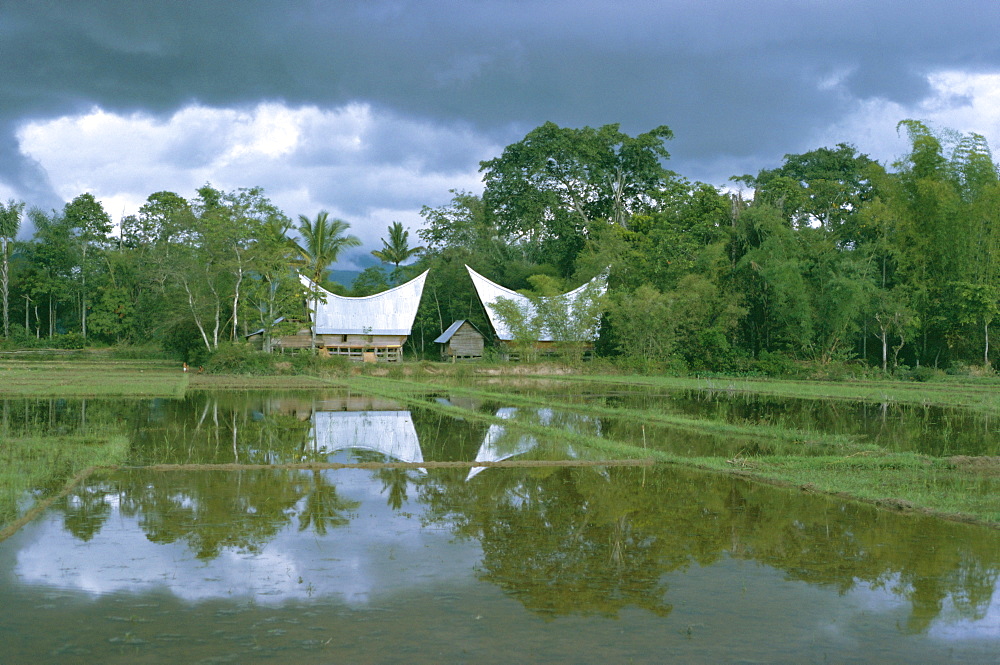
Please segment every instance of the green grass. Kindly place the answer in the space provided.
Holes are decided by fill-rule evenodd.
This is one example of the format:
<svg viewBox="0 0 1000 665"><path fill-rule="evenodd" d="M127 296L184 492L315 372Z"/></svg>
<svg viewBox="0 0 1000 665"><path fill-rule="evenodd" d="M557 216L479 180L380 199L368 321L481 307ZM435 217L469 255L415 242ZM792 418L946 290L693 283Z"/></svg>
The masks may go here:
<svg viewBox="0 0 1000 665"><path fill-rule="evenodd" d="M93 397L182 397L187 389L189 377L178 364L161 361L112 360L100 361L65 357L64 359L26 360L0 360L0 396Z"/></svg>
<svg viewBox="0 0 1000 665"><path fill-rule="evenodd" d="M0 448L0 540L2 540L2 527L16 521L28 506L24 505L26 497L32 496L38 501L59 493L70 479L89 467L122 463L128 453L129 443L128 438L119 432L95 430L90 432L69 435L5 437Z"/></svg>
<svg viewBox="0 0 1000 665"><path fill-rule="evenodd" d="M558 408L562 411L591 416L610 417L638 424L661 425L680 430L715 436L771 440L799 444L806 442L815 447L832 447L853 452L868 449L851 436L825 433L773 424L745 424L724 422L720 420L688 417L651 409L636 409L559 401ZM526 395L509 392L502 392L448 385L446 389L449 393L489 400L505 406L520 406L542 408L554 405L553 397L542 394ZM406 381L383 379L378 384L393 383L403 389L396 396L418 392L427 385L411 380ZM354 379L355 383L363 380Z"/></svg>
<svg viewBox="0 0 1000 665"><path fill-rule="evenodd" d="M842 495L894 509L927 511L948 517L973 520L1000 527L1000 465L979 469L967 467L950 459L942 459L909 453L876 454L868 455L809 458L790 456L773 456L729 459L711 458L691 459L689 463L706 468L800 487L804 490Z"/></svg>
<svg viewBox="0 0 1000 665"><path fill-rule="evenodd" d="M262 376L199 374L195 373L190 376L187 385L187 390L214 390L237 391L268 389L277 390L307 390L320 388L326 385L319 377L310 375L282 375Z"/></svg>
<svg viewBox="0 0 1000 665"><path fill-rule="evenodd" d="M670 390L692 390L758 394L792 398L855 400L875 403L892 402L912 404L956 407L1000 413L1000 379L958 379L922 383L885 380L820 381L753 378L702 378L694 377L573 375L550 377L558 381L595 383L605 385L649 386Z"/></svg>

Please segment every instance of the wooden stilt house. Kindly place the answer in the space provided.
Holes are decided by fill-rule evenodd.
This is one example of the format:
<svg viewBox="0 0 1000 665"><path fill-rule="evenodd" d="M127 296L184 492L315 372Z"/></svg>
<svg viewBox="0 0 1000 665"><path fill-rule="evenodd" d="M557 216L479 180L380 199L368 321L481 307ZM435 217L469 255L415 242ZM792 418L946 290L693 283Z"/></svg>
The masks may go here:
<svg viewBox="0 0 1000 665"><path fill-rule="evenodd" d="M402 358L402 347L411 332L427 275L426 271L413 280L378 294L362 297L339 296L323 289L304 276L299 276L302 283L313 296L309 296L310 318L315 330L316 345L324 354L344 356L354 360L399 362ZM280 341L282 347L301 347L304 343L307 349L312 343L312 330L306 330Z"/></svg>
<svg viewBox="0 0 1000 665"><path fill-rule="evenodd" d="M535 352L552 352L559 343L573 343L586 352L591 351L599 333L599 314L587 320L573 320L582 315L578 305L582 305L585 299L603 296L607 288L608 271L606 270L573 291L544 300L553 301L566 308L566 324L563 331L556 332L543 325L537 328L536 338L532 340L516 340L531 345ZM526 320L535 319L538 314L535 306L529 298L488 279L466 266L468 272L494 331L497 340L507 345L508 349L513 353L515 336L509 325L498 312L497 301L501 299L512 301L523 314Z"/></svg>

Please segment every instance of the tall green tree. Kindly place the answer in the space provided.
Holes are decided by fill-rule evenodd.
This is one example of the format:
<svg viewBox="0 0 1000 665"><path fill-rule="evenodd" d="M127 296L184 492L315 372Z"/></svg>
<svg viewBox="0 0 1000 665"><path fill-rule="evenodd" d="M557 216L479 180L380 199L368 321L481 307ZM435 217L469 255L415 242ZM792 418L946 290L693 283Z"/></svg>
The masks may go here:
<svg viewBox="0 0 1000 665"><path fill-rule="evenodd" d="M370 253L384 263L389 263L393 265L392 278L394 282L398 282L401 263L424 250L423 246L409 247L409 233L400 222L395 221L388 228L389 239L382 238L383 248L379 250L374 250Z"/></svg>
<svg viewBox="0 0 1000 665"><path fill-rule="evenodd" d="M360 246L362 242L356 236L347 234L351 224L339 219L330 219L328 211L321 211L313 221L305 215L300 215L298 230L302 240L298 245L298 250L304 271L316 286L322 286L329 266L335 262L344 249ZM317 311L320 294L314 290L312 294L313 312ZM312 325L312 345L315 352L315 325Z"/></svg>
<svg viewBox="0 0 1000 665"><path fill-rule="evenodd" d="M27 290L31 301L35 303L36 335L41 333L41 316L38 310L39 304L44 303L47 334L51 338L60 328L60 314L66 305L79 304L77 277L79 273L78 253L79 244L69 224L63 215L55 211L48 213L33 207L27 214L35 231L31 241L24 245L25 260L30 267L24 278L23 289Z"/></svg>
<svg viewBox="0 0 1000 665"><path fill-rule="evenodd" d="M928 365L946 361L970 361L978 354L971 341L988 332L988 325L973 324L969 286L993 286L994 276L982 267L995 265L995 235L992 230L1000 216L988 202L997 183L996 168L984 140L976 134L965 136L949 131L935 131L924 122L905 120L898 124L910 140L910 151L894 164L893 185L887 188L880 209L882 216L892 227L891 251L895 271L885 288L903 287L912 299L913 319L919 327L909 353L915 362Z"/></svg>
<svg viewBox="0 0 1000 665"><path fill-rule="evenodd" d="M342 220L329 217L328 211L320 211L315 220L311 220L305 215L299 215L298 232L302 239L298 244L298 250L306 275L317 285L323 285L329 266L335 262L343 250L361 245L361 241L356 236L347 234L350 224Z"/></svg>
<svg viewBox="0 0 1000 665"><path fill-rule="evenodd" d="M626 228L632 216L656 209L662 192L670 187L675 175L662 165L670 157L663 144L674 136L668 127L661 126L633 138L622 132L618 124L605 125L599 128L563 128L549 122L529 132L520 142L507 146L501 156L481 163L485 189L483 200L489 213L496 218L498 231L511 242L521 242L537 248L534 260L555 264L566 277L571 273L575 257L582 247L586 228L593 220L604 219Z"/></svg>
<svg viewBox="0 0 1000 665"><path fill-rule="evenodd" d="M81 334L87 338L87 315L89 304L88 278L92 279L97 269L98 254L105 249L112 226L111 219L99 201L90 193L85 193L78 196L65 206L63 216L65 222L72 231L79 249L79 297Z"/></svg>
<svg viewBox="0 0 1000 665"><path fill-rule="evenodd" d="M780 209L792 224L802 227L821 225L839 244L857 243L857 230L852 222L856 211L876 195L876 186L882 167L852 146L842 143L833 148L821 148L800 154L786 154L782 165L778 168L761 170L756 176L743 176L736 179L755 189L754 200L759 203L767 203Z"/></svg>
<svg viewBox="0 0 1000 665"><path fill-rule="evenodd" d="M171 279L182 309L196 329L207 351L214 351L225 337L235 340L248 331L247 321L255 318L256 303L248 303L248 292L254 292L251 300L260 301L255 281L264 269L273 275L274 250L279 253L279 259L289 256L287 241L280 232L274 240L273 227L288 228L290 222L259 187L245 188L226 193L209 185L199 188L189 216L181 206L179 215L171 215L170 222L176 226L160 244L170 255ZM277 251L272 247L276 242L280 245Z"/></svg>
<svg viewBox="0 0 1000 665"><path fill-rule="evenodd" d="M272 348L274 336L285 332L292 333L297 324L282 318L301 306L301 286L291 267L297 255L297 246L288 235L291 225L290 220L282 216L273 219L261 227L255 244L253 260L254 278L249 281L248 298L251 302L263 334L263 349L269 352Z"/></svg>
<svg viewBox="0 0 1000 665"><path fill-rule="evenodd" d="M5 205L0 202L0 294L2 294L2 305L4 338L10 338L9 316L9 245L15 238L20 227L21 219L25 204L12 199Z"/></svg>

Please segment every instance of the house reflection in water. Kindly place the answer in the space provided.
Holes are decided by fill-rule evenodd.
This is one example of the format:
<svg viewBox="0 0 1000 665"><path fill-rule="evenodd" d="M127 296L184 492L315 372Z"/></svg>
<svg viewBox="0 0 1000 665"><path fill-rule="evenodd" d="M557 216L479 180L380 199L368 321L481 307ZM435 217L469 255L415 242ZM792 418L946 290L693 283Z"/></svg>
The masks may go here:
<svg viewBox="0 0 1000 665"><path fill-rule="evenodd" d="M392 403L375 405L370 404L363 410L315 410L311 417L312 426L309 435L313 458L329 461L338 454L354 451L353 459L367 461L380 461L362 452L375 453L384 457L386 462L395 461L419 465L427 461L446 461L425 458L411 411L402 409L391 409ZM521 456L539 448L540 440L536 435L522 432L517 428L494 422L487 428L474 458L468 462L496 463ZM495 410L495 417L507 421L559 429L597 433L600 429L599 421L579 414L565 413L546 408L534 409L505 407ZM559 459L577 458L576 451L567 446L561 448L556 455ZM489 467L472 465L465 480L470 480ZM317 404L319 408L329 405Z"/></svg>
<svg viewBox="0 0 1000 665"><path fill-rule="evenodd" d="M313 426L310 437L314 444L314 452L330 457L341 451L361 450L379 453L392 460L416 464L424 463L424 458L410 411L405 410L389 411L318 411L313 414Z"/></svg>
<svg viewBox="0 0 1000 665"><path fill-rule="evenodd" d="M527 453L538 446L538 440L534 437L529 435L519 436L510 436L506 427L498 424L492 424L489 428L475 458L475 462L500 462ZM506 419L512 419L517 415L518 409L513 407L505 407L497 410L496 417ZM470 470L466 480L470 480L488 467L474 466Z"/></svg>

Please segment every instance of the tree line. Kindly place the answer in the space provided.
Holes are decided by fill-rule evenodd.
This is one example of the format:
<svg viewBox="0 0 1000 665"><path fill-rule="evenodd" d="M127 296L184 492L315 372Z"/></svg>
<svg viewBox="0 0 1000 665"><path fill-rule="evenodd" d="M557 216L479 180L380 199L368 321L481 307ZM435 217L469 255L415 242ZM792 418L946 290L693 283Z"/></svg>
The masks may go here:
<svg viewBox="0 0 1000 665"><path fill-rule="evenodd" d="M434 356L433 339L455 319L469 319L488 335L490 328L464 267L468 265L489 279L534 297L569 291L611 265L597 354L694 370L731 371L778 368L800 359L823 364L859 360L887 371L903 366L948 367L992 364L990 329L1000 303L1000 176L983 136L936 130L917 120L903 120L898 127L909 139L910 151L886 168L846 143L785 157L775 168L733 178L734 187L720 188L689 180L667 168L671 131L666 125L632 137L615 125L577 129L545 123L482 165L483 194L455 191L447 205L422 209L421 247L411 246L408 231L395 222L374 254L383 264L365 270L349 288L325 279L341 251L360 244L341 219L299 217L297 226L256 187L227 193L205 184L191 202L172 192L157 192L113 234L111 218L91 194L81 194L59 211L27 210L34 234L30 241L14 242L26 206L21 201L0 205L3 329L6 345L154 342L188 360L259 329L267 340L301 326L310 298L296 278L299 271L332 293L367 296L431 269L408 347L411 355Z"/></svg>

